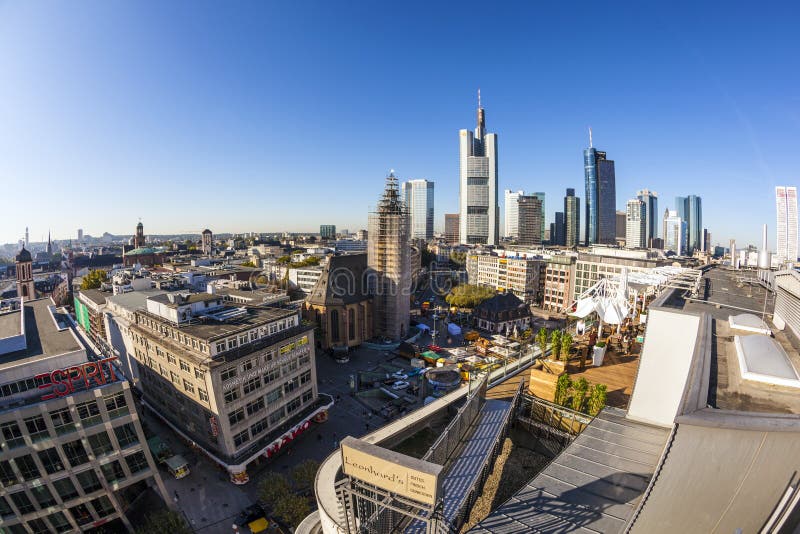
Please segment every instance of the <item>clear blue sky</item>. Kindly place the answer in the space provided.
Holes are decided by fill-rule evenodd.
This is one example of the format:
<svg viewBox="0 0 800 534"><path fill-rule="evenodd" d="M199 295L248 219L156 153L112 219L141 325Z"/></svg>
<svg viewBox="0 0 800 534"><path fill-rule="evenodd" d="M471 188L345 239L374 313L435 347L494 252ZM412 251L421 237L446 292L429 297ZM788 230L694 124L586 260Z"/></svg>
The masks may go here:
<svg viewBox="0 0 800 534"><path fill-rule="evenodd" d="M193 231L315 231L325 222L355 231L366 226L367 214L380 194L386 172L393 167L401 179L425 177L436 182L436 227L441 228L444 213L456 211L458 191L457 129L474 127L477 88L481 87L489 131L499 133L500 188L547 192L548 223L568 186L584 197L582 150L588 143L587 126L593 126L595 145L616 161L618 208L642 186L658 191L660 210L672 205L675 195L697 194L704 198L704 221L716 242L756 242L765 221L774 247L774 185L798 183L798 141L800 137L798 2L630 3L565 2L529 3L527 8L496 3L276 2L0 2L0 179L3 213L0 242L15 242L29 225L36 241L52 227L54 238L75 237L77 227L88 233L132 233L139 216L148 234Z"/></svg>

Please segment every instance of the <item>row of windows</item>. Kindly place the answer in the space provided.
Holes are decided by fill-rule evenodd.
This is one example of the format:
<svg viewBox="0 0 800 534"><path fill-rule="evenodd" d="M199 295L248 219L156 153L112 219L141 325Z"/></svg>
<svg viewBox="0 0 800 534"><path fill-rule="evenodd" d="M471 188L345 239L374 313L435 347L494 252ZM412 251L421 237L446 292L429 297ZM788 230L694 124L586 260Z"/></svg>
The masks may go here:
<svg viewBox="0 0 800 534"><path fill-rule="evenodd" d="M186 346L204 353L208 353L207 346L204 342L183 333L160 321L153 320L148 316L137 314L137 323L146 326L160 334L165 335L175 341ZM134 334L134 339L140 344L147 346L145 339Z"/></svg>
<svg viewBox="0 0 800 534"><path fill-rule="evenodd" d="M297 325L299 320L296 316L292 316L280 321L278 321L253 329L248 332L244 332L221 340L216 340L216 355L228 350L251 343Z"/></svg>
<svg viewBox="0 0 800 534"><path fill-rule="evenodd" d="M290 415L313 400L313 390L309 388L301 396L294 399L285 406L281 406L272 412L266 417L261 419L247 428L233 436L234 446L237 448L246 443L252 438L254 439L269 428L279 424L286 416Z"/></svg>
<svg viewBox="0 0 800 534"><path fill-rule="evenodd" d="M223 369L220 373L220 379L224 382L238 376L240 368L242 373L248 372L261 364L266 364L272 361L276 356L276 350L271 350L264 353L263 356L257 356L246 359L239 364ZM308 343L308 338L305 336L294 342L283 346L277 351L282 356L297 348L300 348ZM310 356L306 356L304 361L310 361Z"/></svg>

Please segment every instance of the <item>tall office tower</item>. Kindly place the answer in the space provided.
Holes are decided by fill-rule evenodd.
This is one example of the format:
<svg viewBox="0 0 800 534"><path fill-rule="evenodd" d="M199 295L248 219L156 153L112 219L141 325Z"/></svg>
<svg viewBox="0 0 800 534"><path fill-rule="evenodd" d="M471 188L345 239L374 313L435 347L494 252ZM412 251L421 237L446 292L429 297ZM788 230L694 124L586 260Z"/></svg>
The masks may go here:
<svg viewBox="0 0 800 534"><path fill-rule="evenodd" d="M689 195L686 202L687 244L687 255L691 255L695 251L702 250L703 244L703 237L702 232L703 228L702 221L702 201L701 197L694 195Z"/></svg>
<svg viewBox="0 0 800 534"><path fill-rule="evenodd" d="M625 234L626 248L633 249L647 248L646 236L647 226L647 210L645 202L637 198L628 200L626 208L626 230Z"/></svg>
<svg viewBox="0 0 800 534"><path fill-rule="evenodd" d="M336 225L320 225L320 235L321 239L336 239Z"/></svg>
<svg viewBox="0 0 800 534"><path fill-rule="evenodd" d="M27 226L25 229L25 247L30 248L29 235L29 230Z"/></svg>
<svg viewBox="0 0 800 534"><path fill-rule="evenodd" d="M584 165L585 175L586 203L585 241L587 245L596 244L614 244L616 240L616 204L615 181L615 169L613 160L608 160L606 152L598 151L592 145L592 137L590 129L590 147L584 150Z"/></svg>
<svg viewBox="0 0 800 534"><path fill-rule="evenodd" d="M626 236L626 211L616 210L615 213L615 240L624 240Z"/></svg>
<svg viewBox="0 0 800 534"><path fill-rule="evenodd" d="M434 216L434 182L423 179L404 181L401 191L401 198L409 210L411 231L410 229L410 239L420 239L429 240L433 238Z"/></svg>
<svg viewBox="0 0 800 534"><path fill-rule="evenodd" d="M687 227L686 223L678 214L677 210L670 210L666 209L663 220L664 250L667 251L672 250L675 254L680 256L686 253L685 245L686 241L685 236Z"/></svg>
<svg viewBox="0 0 800 534"><path fill-rule="evenodd" d="M564 212L556 212L555 217L550 236L550 244L558 246L564 246L566 241L565 224L565 216Z"/></svg>
<svg viewBox="0 0 800 534"><path fill-rule="evenodd" d="M78 229L77 234L77 239L80 244L83 240L83 231L82 229Z"/></svg>
<svg viewBox="0 0 800 534"><path fill-rule="evenodd" d="M499 238L498 173L497 150L497 134L485 133L485 115L480 103L480 91L478 97L477 126L474 132L463 129L459 131L460 163L460 190L459 194L460 218L460 241L469 244L484 244L497 245Z"/></svg>
<svg viewBox="0 0 800 534"><path fill-rule="evenodd" d="M517 201L519 197L525 195L523 190L514 191L510 190L504 190L504 237L515 239L518 237L518 208Z"/></svg>
<svg viewBox="0 0 800 534"><path fill-rule="evenodd" d="M541 246L543 237L541 230L542 209L541 200L537 197L532 195L528 196L523 195L518 198L519 216L519 229L517 241L519 245L530 246Z"/></svg>
<svg viewBox="0 0 800 534"><path fill-rule="evenodd" d="M658 197L656 192L644 189L637 192L637 198L645 203L646 212L645 247L652 247L652 240L659 237L658 226L659 228Z"/></svg>
<svg viewBox="0 0 800 534"><path fill-rule="evenodd" d="M445 239L448 243L455 244L459 243L459 228L460 226L459 221L460 215L457 213L453 214L445 214L445 224L444 233Z"/></svg>
<svg viewBox="0 0 800 534"><path fill-rule="evenodd" d="M780 262L784 262L788 261L795 262L798 256L798 222L797 187L779 186L776 189L777 227L776 257Z"/></svg>
<svg viewBox="0 0 800 534"><path fill-rule="evenodd" d="M565 228L565 246L572 248L576 247L580 240L580 211L579 207L580 201L579 197L575 197L575 190L572 188L567 188L564 200Z"/></svg>
<svg viewBox="0 0 800 534"><path fill-rule="evenodd" d="M546 211L545 192L535 192L531 194L531 195L537 198L541 201L542 227L541 231L543 238L545 234Z"/></svg>
<svg viewBox="0 0 800 534"><path fill-rule="evenodd" d="M397 180L392 172L386 179L386 186L376 210L369 216L368 265L375 275L369 279L370 292L373 296L374 316L374 335L396 339L403 339L408 332L410 308L411 272L409 253L409 244L410 222L407 208L400 198Z"/></svg>
<svg viewBox="0 0 800 534"><path fill-rule="evenodd" d="M703 229L703 240L704 246L703 251L709 253L709 254L713 253L713 249L711 245L711 234L707 229Z"/></svg>

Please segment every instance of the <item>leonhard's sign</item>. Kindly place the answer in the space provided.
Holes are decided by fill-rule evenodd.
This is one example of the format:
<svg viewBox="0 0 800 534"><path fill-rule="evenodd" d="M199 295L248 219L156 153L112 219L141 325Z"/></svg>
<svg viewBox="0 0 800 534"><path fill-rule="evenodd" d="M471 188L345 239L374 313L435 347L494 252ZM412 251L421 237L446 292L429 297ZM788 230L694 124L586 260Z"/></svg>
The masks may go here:
<svg viewBox="0 0 800 534"><path fill-rule="evenodd" d="M48 373L36 375L35 379L40 382L39 389L49 390L48 394L42 395L42 401L71 394L77 389L87 389L115 381L116 379L112 362L117 359L115 356L63 369L55 370ZM107 379L106 370L108 374Z"/></svg>
<svg viewBox="0 0 800 534"><path fill-rule="evenodd" d="M439 476L443 467L432 463L388 450L348 436L341 443L343 474L416 501L434 506L439 498L441 488Z"/></svg>

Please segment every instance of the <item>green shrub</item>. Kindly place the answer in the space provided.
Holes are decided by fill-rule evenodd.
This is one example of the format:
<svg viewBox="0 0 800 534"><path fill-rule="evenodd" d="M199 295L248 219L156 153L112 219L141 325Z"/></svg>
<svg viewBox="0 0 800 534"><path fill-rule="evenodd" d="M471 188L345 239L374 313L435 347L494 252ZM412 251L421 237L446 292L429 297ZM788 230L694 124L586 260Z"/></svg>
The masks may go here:
<svg viewBox="0 0 800 534"><path fill-rule="evenodd" d="M581 378L573 384L572 406L570 407L575 411L581 412L585 402L586 394L588 390L589 385L585 378Z"/></svg>
<svg viewBox="0 0 800 534"><path fill-rule="evenodd" d="M588 415L595 417L605 406L607 395L607 386L604 384L599 384L591 387L589 395L587 410Z"/></svg>

